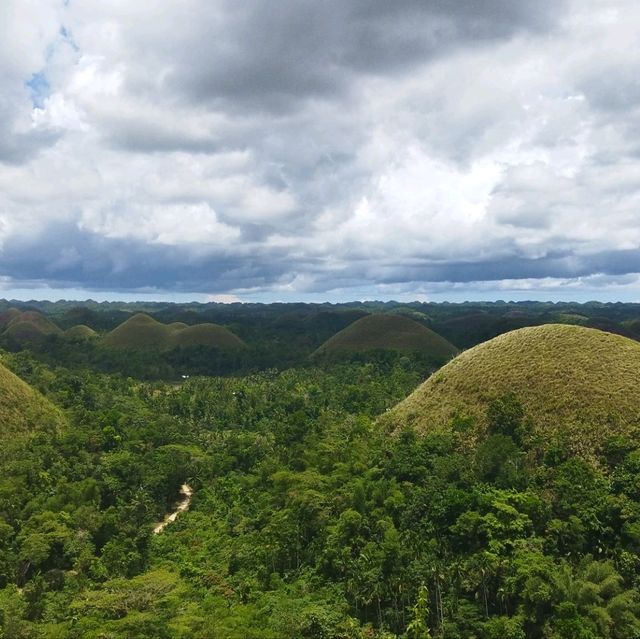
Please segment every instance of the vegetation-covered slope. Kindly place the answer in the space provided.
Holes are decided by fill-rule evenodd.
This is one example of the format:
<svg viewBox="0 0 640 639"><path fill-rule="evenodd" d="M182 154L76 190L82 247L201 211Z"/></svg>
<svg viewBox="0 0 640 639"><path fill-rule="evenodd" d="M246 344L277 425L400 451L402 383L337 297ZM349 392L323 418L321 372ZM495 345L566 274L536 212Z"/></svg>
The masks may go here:
<svg viewBox="0 0 640 639"><path fill-rule="evenodd" d="M325 342L313 355L318 356L337 356L357 352L364 352L376 350L385 350L411 353L418 352L428 357L443 360L449 359L457 353L457 349L445 339L425 326L403 315L389 314L372 314L357 320Z"/></svg>
<svg viewBox="0 0 640 639"><path fill-rule="evenodd" d="M489 403L485 432L469 447L466 436L471 424L418 436L410 428L391 438L374 421L425 378L409 357L253 374L247 376L192 378L184 384L145 383L121 376L44 367L24 352L5 356L5 362L65 409L73 426L59 435L45 430L27 448L0 456L0 637L15 639L427 639L635 639L640 635L640 492L640 447L636 438L610 436L592 464L574 455L566 445L541 456L515 400ZM189 509L157 535L152 534L186 481L195 492Z"/></svg>
<svg viewBox="0 0 640 639"><path fill-rule="evenodd" d="M29 433L39 430L59 426L62 422L62 415L59 410L38 392L9 370L4 365L0 364L0 443L17 435Z"/></svg>
<svg viewBox="0 0 640 639"><path fill-rule="evenodd" d="M113 348L138 350L147 349L156 349L163 350L169 348L170 339L174 329L162 323L143 313L137 313L118 326L104 337L102 342L105 346Z"/></svg>
<svg viewBox="0 0 640 639"><path fill-rule="evenodd" d="M10 309L6 312L9 319L3 334L18 343L26 343L38 340L48 335L62 335L62 330L41 313L37 311L23 311L13 312L17 309Z"/></svg>
<svg viewBox="0 0 640 639"><path fill-rule="evenodd" d="M565 325L546 325L512 331L464 352L433 375L412 394L389 413L384 420L398 427L409 425L424 433L448 425L454 418L475 417L481 423L485 420L486 410L491 401L511 394L522 404L526 414L537 426L540 433L561 438L574 450L588 451L601 445L605 438L618 432L635 433L640 422L640 392L637 385L640 374L640 344L620 336L582 327Z"/></svg>
<svg viewBox="0 0 640 639"><path fill-rule="evenodd" d="M213 324L200 324L190 327L178 321L171 324L163 324L143 313L138 313L121 324L103 338L102 343L109 348L139 350L151 350L166 351L178 347L201 346L216 348L223 350L237 349L243 346L243 342L226 328Z"/></svg>
<svg viewBox="0 0 640 639"><path fill-rule="evenodd" d="M95 338L99 335L91 328L85 325L81 324L80 325L76 325L70 328L65 331L65 337L71 340L78 341Z"/></svg>
<svg viewBox="0 0 640 639"><path fill-rule="evenodd" d="M244 342L226 328L210 323L205 323L187 327L178 331L173 334L171 342L172 346L177 347L209 346L227 350L240 349L245 347Z"/></svg>

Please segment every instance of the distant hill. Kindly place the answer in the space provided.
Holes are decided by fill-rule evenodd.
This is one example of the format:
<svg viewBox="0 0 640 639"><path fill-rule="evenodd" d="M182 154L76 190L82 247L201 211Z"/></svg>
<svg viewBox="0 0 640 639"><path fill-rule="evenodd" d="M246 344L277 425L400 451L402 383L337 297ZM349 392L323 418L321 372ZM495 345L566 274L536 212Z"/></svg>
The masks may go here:
<svg viewBox="0 0 640 639"><path fill-rule="evenodd" d="M371 314L357 320L329 339L313 353L315 357L325 356L330 357L353 353L380 350L396 351L406 353L418 352L426 356L441 360L447 360L458 352L455 346L427 327L403 315L389 314Z"/></svg>
<svg viewBox="0 0 640 639"><path fill-rule="evenodd" d="M231 350L245 348L244 342L234 334L227 329L218 325L209 323L205 323L183 328L175 332L172 336L171 341L172 347L210 346L214 346L223 350Z"/></svg>
<svg viewBox="0 0 640 639"><path fill-rule="evenodd" d="M13 307L5 311L0 314L0 331L5 329L11 321L17 317L23 312L18 309Z"/></svg>
<svg viewBox="0 0 640 639"><path fill-rule="evenodd" d="M11 317L7 323L2 334L20 343L26 343L40 339L45 336L50 335L62 335L61 329L52 322L44 315L37 311L25 311L11 312L18 309L10 309L7 313L11 313Z"/></svg>
<svg viewBox="0 0 640 639"><path fill-rule="evenodd" d="M482 313L465 314L434 323L432 328L439 334L461 349L469 348L507 332L528 326L540 324L542 320L526 313L521 311L514 311L501 315Z"/></svg>
<svg viewBox="0 0 640 639"><path fill-rule="evenodd" d="M608 319L600 317L596 317L586 320L583 324L583 326L616 334L635 340L640 340L640 336L630 328Z"/></svg>
<svg viewBox="0 0 640 639"><path fill-rule="evenodd" d="M73 341L81 341L89 339L97 338L98 334L91 328L83 324L82 324L71 327L65 333L65 337Z"/></svg>
<svg viewBox="0 0 640 639"><path fill-rule="evenodd" d="M42 395L6 368L4 365L0 364L0 442L8 437L33 432L41 428L56 428L63 424L64 420L61 412Z"/></svg>
<svg viewBox="0 0 640 639"><path fill-rule="evenodd" d="M635 437L640 433L640 393L637 386L640 375L640 344L627 338L593 329L568 325L546 325L517 330L500 336L464 352L434 374L412 394L383 417L381 421L396 429L408 425L425 432L449 427L454 417L474 417L481 431L486 421L486 410L491 401L511 394L521 402L529 419L535 424L538 435L544 439L560 438L569 449L586 454L601 446L608 436L620 433Z"/></svg>
<svg viewBox="0 0 640 639"><path fill-rule="evenodd" d="M190 327L183 323L177 322L170 324L163 324L143 313L138 313L128 319L105 336L102 340L102 345L116 349L149 350L167 351L177 347L196 346L205 346L218 348L224 350L236 349L244 347L244 343L226 328L213 324L198 324Z"/></svg>

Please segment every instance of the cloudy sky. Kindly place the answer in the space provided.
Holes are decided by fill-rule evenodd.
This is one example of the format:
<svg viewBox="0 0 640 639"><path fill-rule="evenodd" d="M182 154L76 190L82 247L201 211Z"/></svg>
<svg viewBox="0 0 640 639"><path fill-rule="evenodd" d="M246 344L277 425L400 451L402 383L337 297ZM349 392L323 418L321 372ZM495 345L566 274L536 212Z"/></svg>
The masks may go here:
<svg viewBox="0 0 640 639"><path fill-rule="evenodd" d="M390 299L640 299L640 4L635 0L357 0L1 0L0 5L0 296L30 298L311 300Z"/></svg>

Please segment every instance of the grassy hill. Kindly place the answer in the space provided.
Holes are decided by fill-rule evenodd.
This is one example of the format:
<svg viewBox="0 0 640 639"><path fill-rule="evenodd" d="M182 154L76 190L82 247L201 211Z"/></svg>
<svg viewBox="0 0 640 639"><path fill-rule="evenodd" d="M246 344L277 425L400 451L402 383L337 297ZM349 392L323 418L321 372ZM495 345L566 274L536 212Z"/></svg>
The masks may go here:
<svg viewBox="0 0 640 639"><path fill-rule="evenodd" d="M621 433L635 437L640 431L640 393L637 386L640 375L640 344L621 336L583 327L566 325L546 325L517 330L500 336L464 352L433 375L406 399L384 416L381 421L396 429L409 424L421 432L448 427L454 417L475 417L478 433L486 424L486 411L491 401L511 394L520 401L538 436L549 439L559 439L574 452L587 454L600 447L609 436Z"/></svg>
<svg viewBox="0 0 640 639"><path fill-rule="evenodd" d="M21 315L22 312L18 309L14 307L0 313L0 330L4 330L12 320Z"/></svg>
<svg viewBox="0 0 640 639"><path fill-rule="evenodd" d="M174 333L171 342L174 347L210 346L219 348L223 350L231 350L244 348L245 345L243 341L227 329L218 325L209 323L205 323L183 328Z"/></svg>
<svg viewBox="0 0 640 639"><path fill-rule="evenodd" d="M424 355L438 359L446 360L458 353L456 347L436 333L423 325L405 316L393 314L372 314L357 320L325 342L320 348L315 351L314 356L338 356L351 353L378 350L385 350L409 353L418 352Z"/></svg>
<svg viewBox="0 0 640 639"><path fill-rule="evenodd" d="M104 337L102 341L103 345L112 348L138 350L153 349L166 350L169 346L169 341L174 330L143 313L137 313L118 326Z"/></svg>
<svg viewBox="0 0 640 639"><path fill-rule="evenodd" d="M48 335L62 335L61 329L52 322L44 315L37 311L11 312L17 309L10 309L11 318L6 325L3 335L22 343L37 340Z"/></svg>
<svg viewBox="0 0 640 639"><path fill-rule="evenodd" d="M190 327L178 321L171 324L163 324L143 313L138 313L121 324L103 338L102 343L109 348L139 350L155 350L166 351L177 347L200 346L216 347L225 350L241 348L245 344L226 328L213 324L200 324Z"/></svg>
<svg viewBox="0 0 640 639"><path fill-rule="evenodd" d="M30 433L42 428L54 428L62 424L63 420L61 412L42 395L6 368L4 365L0 364L0 442L8 437L12 437L19 434Z"/></svg>
<svg viewBox="0 0 640 639"><path fill-rule="evenodd" d="M70 328L65 331L65 338L75 341L79 341L96 338L98 337L98 334L91 328L83 324L79 324Z"/></svg>

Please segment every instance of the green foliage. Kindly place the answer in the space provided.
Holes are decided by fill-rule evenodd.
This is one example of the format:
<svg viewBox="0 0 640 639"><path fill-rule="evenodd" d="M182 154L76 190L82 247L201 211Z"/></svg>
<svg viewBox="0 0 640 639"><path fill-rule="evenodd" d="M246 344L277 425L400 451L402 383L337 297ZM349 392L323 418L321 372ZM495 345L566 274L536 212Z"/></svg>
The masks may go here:
<svg viewBox="0 0 640 639"><path fill-rule="evenodd" d="M408 639L431 639L431 634L427 622L429 615L428 590L423 584L418 590L417 600L412 609L412 617L407 626L406 632Z"/></svg>
<svg viewBox="0 0 640 639"><path fill-rule="evenodd" d="M66 429L38 429L28 441L9 438L0 456L0 627L4 637L62 638L297 639L407 639L421 637L452 639L565 639L569 637L628 639L639 637L640 451L633 436L611 436L589 456L575 456L558 444L539 440L539 427L512 393L492 398L479 426L471 419L460 419L456 428L432 428L425 437L408 428L391 437L375 421L417 385L424 370L412 358L398 357L226 377L193 378L181 384L150 383L82 370L49 367L23 352L5 357L5 361L65 414ZM173 506L184 481L195 490L191 507L156 536L151 530Z"/></svg>

